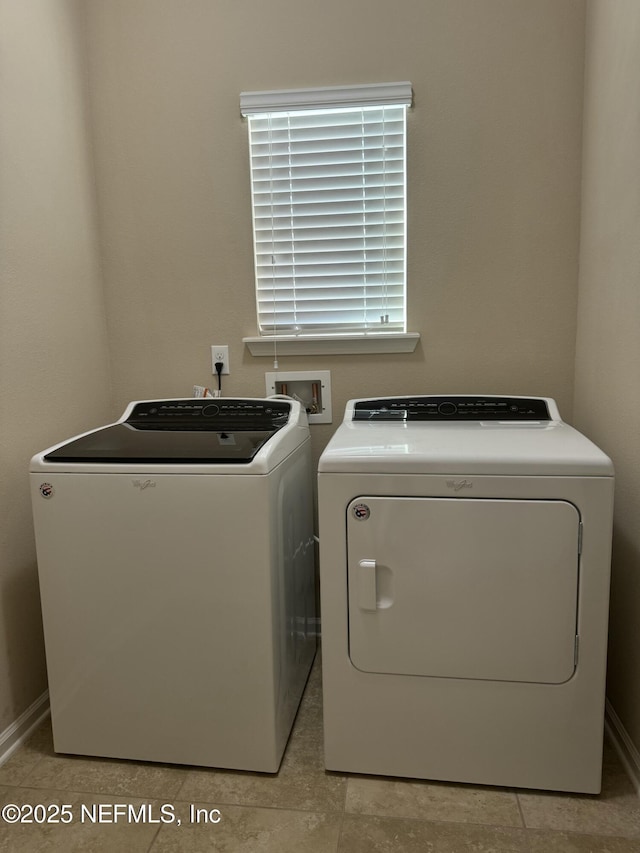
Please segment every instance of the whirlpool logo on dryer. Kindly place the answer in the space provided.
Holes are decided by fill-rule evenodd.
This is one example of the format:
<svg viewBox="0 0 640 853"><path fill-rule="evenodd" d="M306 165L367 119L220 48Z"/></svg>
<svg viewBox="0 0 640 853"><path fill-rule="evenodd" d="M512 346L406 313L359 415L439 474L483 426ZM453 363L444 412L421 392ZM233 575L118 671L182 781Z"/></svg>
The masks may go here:
<svg viewBox="0 0 640 853"><path fill-rule="evenodd" d="M142 480L135 479L137 480L132 480L132 485L142 491L150 487L156 488L156 482L150 479Z"/></svg>

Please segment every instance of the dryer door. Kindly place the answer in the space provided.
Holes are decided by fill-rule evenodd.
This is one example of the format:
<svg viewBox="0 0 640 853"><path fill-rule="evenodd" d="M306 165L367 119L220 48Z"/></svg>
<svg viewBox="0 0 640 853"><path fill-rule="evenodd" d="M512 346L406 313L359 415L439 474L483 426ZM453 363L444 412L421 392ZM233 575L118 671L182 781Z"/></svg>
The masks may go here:
<svg viewBox="0 0 640 853"><path fill-rule="evenodd" d="M546 683L562 683L570 678L575 670L580 517L575 505L562 501L381 497L357 497L347 509L350 658L359 670L380 673Z"/></svg>

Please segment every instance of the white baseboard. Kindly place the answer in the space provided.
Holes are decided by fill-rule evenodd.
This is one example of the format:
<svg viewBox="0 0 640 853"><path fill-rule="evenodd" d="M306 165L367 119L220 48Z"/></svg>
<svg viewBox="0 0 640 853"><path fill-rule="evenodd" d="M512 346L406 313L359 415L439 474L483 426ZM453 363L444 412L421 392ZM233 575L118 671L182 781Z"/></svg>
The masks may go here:
<svg viewBox="0 0 640 853"><path fill-rule="evenodd" d="M49 694L48 689L11 724L0 734L0 766L5 763L43 719L50 713L49 700Z"/></svg>
<svg viewBox="0 0 640 853"><path fill-rule="evenodd" d="M607 698L605 716L605 729L631 780L639 797L640 797L640 753L627 732L623 724Z"/></svg>

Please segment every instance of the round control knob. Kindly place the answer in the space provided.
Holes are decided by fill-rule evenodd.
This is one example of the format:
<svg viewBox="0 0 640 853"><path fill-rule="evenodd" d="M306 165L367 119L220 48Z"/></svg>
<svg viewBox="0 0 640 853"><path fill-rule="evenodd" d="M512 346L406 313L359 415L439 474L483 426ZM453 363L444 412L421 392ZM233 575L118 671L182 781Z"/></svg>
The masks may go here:
<svg viewBox="0 0 640 853"><path fill-rule="evenodd" d="M452 402L442 402L438 407L438 412L444 415L451 415L457 413L457 405Z"/></svg>
<svg viewBox="0 0 640 853"><path fill-rule="evenodd" d="M219 408L216 404L211 404L204 407L202 411L203 417L212 417L216 416L219 412Z"/></svg>

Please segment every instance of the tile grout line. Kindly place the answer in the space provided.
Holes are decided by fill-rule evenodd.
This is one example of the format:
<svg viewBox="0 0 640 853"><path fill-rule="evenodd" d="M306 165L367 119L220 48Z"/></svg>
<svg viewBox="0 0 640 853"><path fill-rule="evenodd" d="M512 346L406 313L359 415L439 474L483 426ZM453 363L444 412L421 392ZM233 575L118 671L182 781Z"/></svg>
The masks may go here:
<svg viewBox="0 0 640 853"><path fill-rule="evenodd" d="M152 853L152 850L158 839L160 833L163 827L160 824L157 828L156 832L153 837L148 848L147 849L146 853Z"/></svg>
<svg viewBox="0 0 640 853"><path fill-rule="evenodd" d="M515 795L522 824L523 829L528 829L525 818L519 793L516 791L514 791Z"/></svg>
<svg viewBox="0 0 640 853"><path fill-rule="evenodd" d="M340 820L337 840L336 847L336 853L340 853L342 842L345 821L346 819L346 812L342 812L340 816Z"/></svg>
<svg viewBox="0 0 640 853"><path fill-rule="evenodd" d="M532 837L528 827L527 826L522 805L518 791L514 790L523 830L524 834L525 842L528 852L532 853Z"/></svg>
<svg viewBox="0 0 640 853"><path fill-rule="evenodd" d="M33 789L33 786L27 785L28 781L31 776L45 759L47 755L40 755L38 759L35 763L27 772L24 778L15 787L25 788L29 788Z"/></svg>

